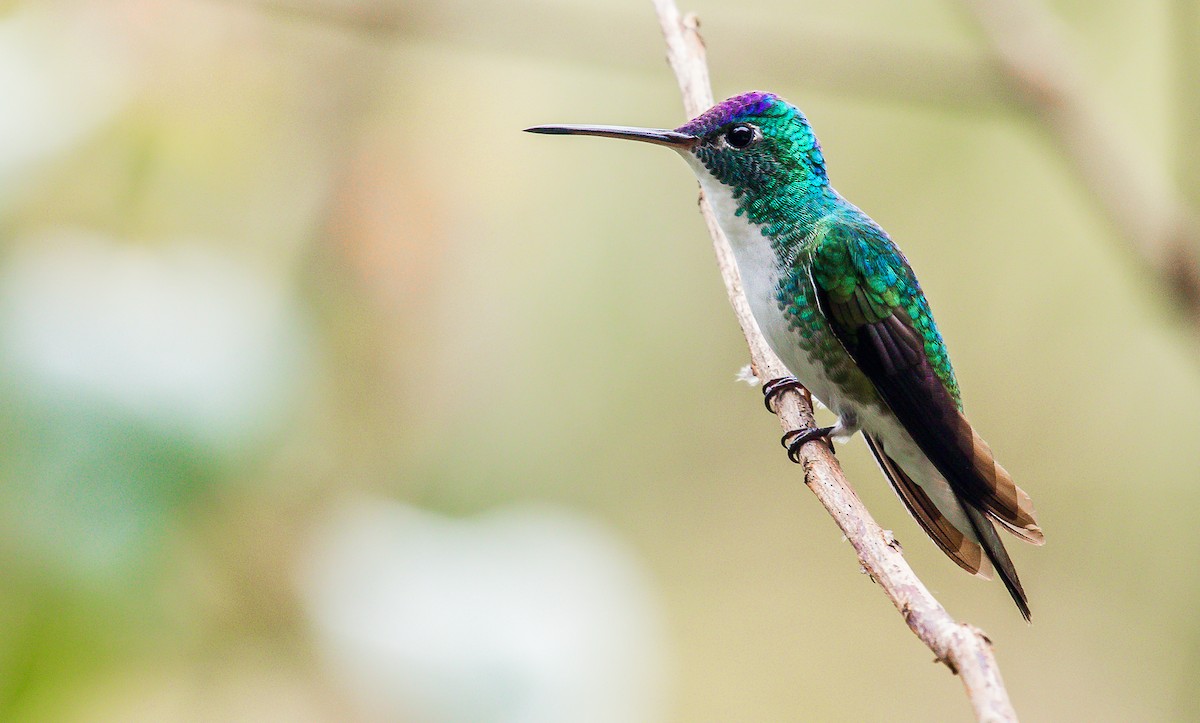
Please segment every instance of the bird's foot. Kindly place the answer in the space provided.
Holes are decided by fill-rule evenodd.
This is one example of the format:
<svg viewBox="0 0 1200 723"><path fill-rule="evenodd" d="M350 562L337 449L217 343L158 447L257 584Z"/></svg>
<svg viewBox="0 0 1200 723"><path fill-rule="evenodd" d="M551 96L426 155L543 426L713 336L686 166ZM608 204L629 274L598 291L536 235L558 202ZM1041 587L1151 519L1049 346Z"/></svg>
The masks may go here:
<svg viewBox="0 0 1200 723"><path fill-rule="evenodd" d="M830 426L828 427L816 427L804 429L792 430L784 434L781 439L781 444L787 449L788 457L793 463L800 464L799 453L802 446L809 441L820 438L825 439L829 442L831 451L835 451L829 437L836 427Z"/></svg>
<svg viewBox="0 0 1200 723"><path fill-rule="evenodd" d="M767 410L773 414L778 413L774 405L777 395L786 390L797 390L805 388L795 377L789 376L771 379L763 384L762 391L764 395L764 404Z"/></svg>

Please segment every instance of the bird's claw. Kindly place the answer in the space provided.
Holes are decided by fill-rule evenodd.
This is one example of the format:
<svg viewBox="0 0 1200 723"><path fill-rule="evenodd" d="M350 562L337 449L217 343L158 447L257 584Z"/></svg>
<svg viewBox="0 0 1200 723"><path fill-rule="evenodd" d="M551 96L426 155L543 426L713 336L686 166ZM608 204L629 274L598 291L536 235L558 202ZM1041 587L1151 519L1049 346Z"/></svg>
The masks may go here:
<svg viewBox="0 0 1200 723"><path fill-rule="evenodd" d="M762 391L764 395L764 404L767 410L773 414L777 413L774 404L776 398L778 394L786 390L797 390L805 388L795 377L789 376L771 379L763 384Z"/></svg>
<svg viewBox="0 0 1200 723"><path fill-rule="evenodd" d="M816 427L804 429L792 430L784 434L781 439L781 443L787 451L788 457L793 463L800 464L799 453L802 446L809 441L820 438L827 439L833 430L833 426L827 427ZM832 443L830 446L832 451Z"/></svg>

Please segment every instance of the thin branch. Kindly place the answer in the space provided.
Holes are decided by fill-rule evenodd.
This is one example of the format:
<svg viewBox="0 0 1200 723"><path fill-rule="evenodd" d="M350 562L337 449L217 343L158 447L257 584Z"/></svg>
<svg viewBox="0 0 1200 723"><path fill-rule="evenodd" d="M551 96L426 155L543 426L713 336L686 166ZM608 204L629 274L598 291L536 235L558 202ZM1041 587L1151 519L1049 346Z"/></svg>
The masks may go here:
<svg viewBox="0 0 1200 723"><path fill-rule="evenodd" d="M977 718L982 721L1016 721L989 639L978 628L955 621L920 581L905 560L893 535L879 527L848 483L828 445L811 441L799 451L806 482L853 546L865 571L877 582L911 628L936 657L960 677ZM680 84L688 117L694 117L713 104L703 42L698 33L695 15L681 18L673 0L653 0L667 46L667 56ZM768 347L753 318L743 291L731 250L706 199L702 195L700 208L713 240L720 270L736 315L748 343L753 370L760 379L772 379L788 375L786 368ZM784 430L808 428L815 425L811 401L806 393L788 392L778 396L776 407Z"/></svg>
<svg viewBox="0 0 1200 723"><path fill-rule="evenodd" d="M1090 88L1068 48L1060 23L1036 0L962 0L991 43L996 61L1032 115L1046 128L1121 235L1144 275L1166 290L1172 302L1183 313L1195 337L1200 339L1200 224L1167 174L1151 165L1129 135L1120 131L1111 121L1118 111L1108 108Z"/></svg>

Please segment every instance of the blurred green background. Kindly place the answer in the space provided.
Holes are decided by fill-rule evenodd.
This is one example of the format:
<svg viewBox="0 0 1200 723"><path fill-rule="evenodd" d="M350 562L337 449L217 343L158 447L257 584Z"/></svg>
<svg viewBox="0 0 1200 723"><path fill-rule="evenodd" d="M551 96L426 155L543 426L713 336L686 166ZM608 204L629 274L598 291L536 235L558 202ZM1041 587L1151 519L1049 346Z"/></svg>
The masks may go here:
<svg viewBox="0 0 1200 723"><path fill-rule="evenodd" d="M675 126L685 119L649 3L330 0L12 0L0 3L0 484L0 720L393 720L414 722L964 720L971 714L958 683L907 630L777 446L779 431L754 390L733 379L747 358L696 210L696 182L674 154L634 144L522 135L520 128L550 121ZM1194 511L1200 502L1200 351L1154 279L1142 273L1051 137L1017 108L970 17L952 0L724 3L698 0L717 97L764 87L803 107L823 142L834 184L891 232L918 271L951 349L972 419L1037 505L1049 544L1039 549L1009 544L1033 604L1035 625L1025 626L1000 586L966 577L924 539L857 441L838 450L846 472L882 524L896 531L913 566L952 613L987 630L1024 721L1200 719L1200 545ZM1149 171L1196 192L1195 75L1186 70L1199 29L1190 2L1052 2L1098 100Z"/></svg>

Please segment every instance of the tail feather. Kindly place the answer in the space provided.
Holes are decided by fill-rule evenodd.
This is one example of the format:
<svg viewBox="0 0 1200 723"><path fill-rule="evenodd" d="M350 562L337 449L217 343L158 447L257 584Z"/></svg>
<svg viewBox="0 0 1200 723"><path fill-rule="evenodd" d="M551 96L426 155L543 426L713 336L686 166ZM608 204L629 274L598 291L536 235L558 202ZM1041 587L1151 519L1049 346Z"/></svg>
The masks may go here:
<svg viewBox="0 0 1200 723"><path fill-rule="evenodd" d="M1026 621L1031 621L1031 613L1026 595L1013 564L994 527L985 515L968 503L963 506L985 553Z"/></svg>
<svg viewBox="0 0 1200 723"><path fill-rule="evenodd" d="M989 559L984 555L980 545L953 525L942 513L921 487L890 457L885 453L879 441L868 433L863 435L878 464L896 493L925 532L949 558L969 573L986 578L990 577Z"/></svg>
<svg viewBox="0 0 1200 723"><path fill-rule="evenodd" d="M864 434L869 448L893 488L925 532L950 559L970 573L987 578L994 568L1025 620L1029 621L1031 614L1026 594L1009 555L989 518L995 519L1023 539L1040 544L1040 535L1032 540L1027 528L1014 529L1009 520L997 517L990 508L985 513L967 501L957 498L957 506L965 514L965 520L954 511L960 525L968 524L970 529L959 529L939 507L924 489L886 452L878 439L869 434ZM1002 468L996 465L996 469L1006 475ZM955 504L944 499L942 504Z"/></svg>
<svg viewBox="0 0 1200 723"><path fill-rule="evenodd" d="M1044 545L1044 535L1038 523L1032 501L1028 494L1016 484L1009 473L997 462L990 447L960 413L960 418L970 431L973 470L977 476L990 490L990 494L982 497L987 514L1007 530L1025 541L1035 545Z"/></svg>

